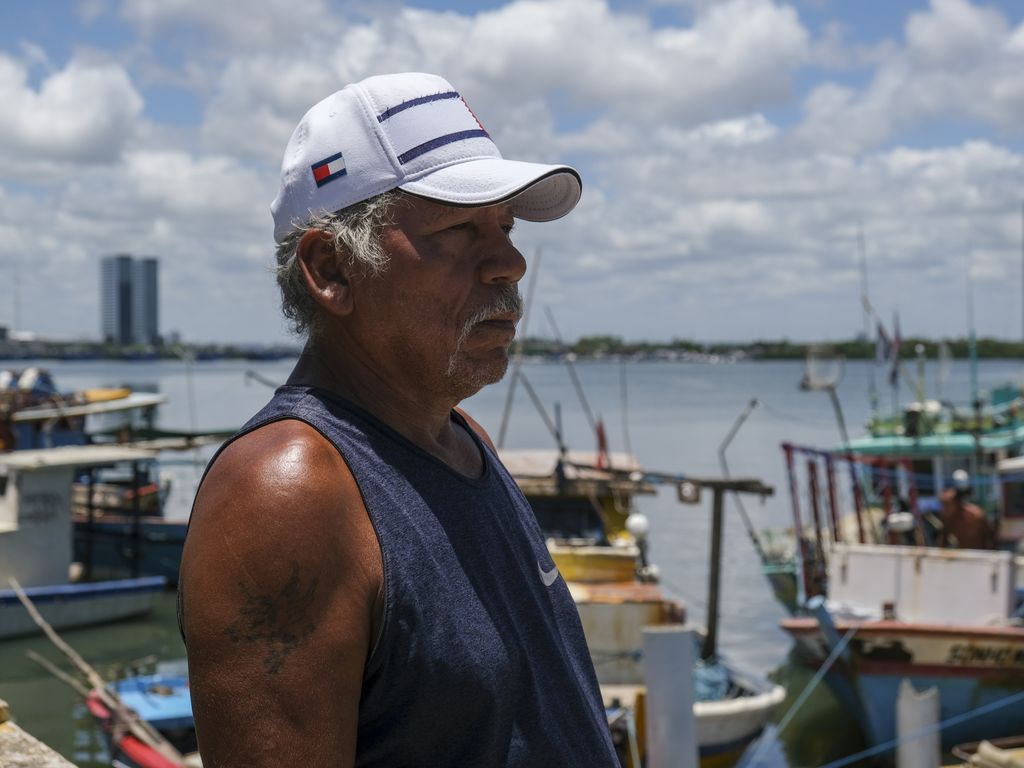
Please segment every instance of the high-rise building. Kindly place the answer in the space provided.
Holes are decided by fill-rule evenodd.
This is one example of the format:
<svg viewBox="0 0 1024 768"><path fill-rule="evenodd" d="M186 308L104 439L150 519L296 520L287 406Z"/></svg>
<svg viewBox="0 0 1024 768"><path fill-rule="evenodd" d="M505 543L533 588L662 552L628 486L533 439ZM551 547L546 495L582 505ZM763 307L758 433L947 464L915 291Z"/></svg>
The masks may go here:
<svg viewBox="0 0 1024 768"><path fill-rule="evenodd" d="M104 340L120 344L156 344L159 340L158 309L158 259L153 257L134 259L125 253L101 258L100 268L101 316L101 330Z"/></svg>

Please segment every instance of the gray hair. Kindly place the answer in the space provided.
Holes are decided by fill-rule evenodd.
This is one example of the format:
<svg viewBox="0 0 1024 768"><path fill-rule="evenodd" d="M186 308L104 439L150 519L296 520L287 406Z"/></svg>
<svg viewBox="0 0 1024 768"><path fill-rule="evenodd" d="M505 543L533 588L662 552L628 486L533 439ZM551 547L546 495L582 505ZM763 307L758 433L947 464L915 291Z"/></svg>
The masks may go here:
<svg viewBox="0 0 1024 768"><path fill-rule="evenodd" d="M275 274L281 292L282 310L295 334L315 336L318 332L319 317L317 304L308 292L298 258L298 244L305 233L314 230L322 232L328 237L337 252L346 253L349 265L359 267L364 275L379 275L387 269L388 257L380 242L380 230L391 223L391 215L394 207L401 199L402 193L396 188L333 213L315 214L292 230L277 247Z"/></svg>

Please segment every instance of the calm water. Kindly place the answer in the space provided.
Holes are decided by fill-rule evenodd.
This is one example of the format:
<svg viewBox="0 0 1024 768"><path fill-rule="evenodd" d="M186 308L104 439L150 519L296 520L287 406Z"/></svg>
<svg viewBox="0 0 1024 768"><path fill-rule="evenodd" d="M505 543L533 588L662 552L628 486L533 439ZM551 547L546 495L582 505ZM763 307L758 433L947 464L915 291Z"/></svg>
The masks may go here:
<svg viewBox="0 0 1024 768"><path fill-rule="evenodd" d="M626 448L623 401L631 449L647 469L698 475L719 475L717 449L751 397L761 401L730 445L727 456L733 476L755 476L776 487L776 494L763 503L748 499L747 507L757 529L787 527L790 514L779 445L782 440L820 446L838 443L838 431L826 393L800 392L802 362L716 364L585 362L576 364L591 409L603 417L612 451ZM291 361L268 364L238 362L117 364L105 362L46 363L62 389L125 384L168 394L170 402L159 411L158 424L168 428L220 429L238 426L267 401L271 390L245 375L250 370L279 383L287 377ZM777 626L783 614L760 573L758 559L732 503L727 501L720 635L721 648L740 664L777 678L789 687L789 704L799 695L811 675L788 661L790 642ZM23 640L0 644L0 697L9 701L19 723L82 766L101 766L106 753L77 696L28 660L24 653L31 648L55 659L55 653L44 640ZM710 498L701 506L680 506L671 487L638 502L651 521L651 557L662 569L664 588L686 602L692 619L702 622L706 600ZM87 659L112 676L124 665L149 656L171 661L185 655L174 622L173 596L167 594L154 614L143 620L65 633L66 639ZM817 765L853 752L860 747L856 732L823 687L810 698L781 738L791 766ZM569 447L592 450L595 443L564 365L527 363L522 369L550 413L558 406ZM505 445L510 448L555 447L544 423L520 386ZM851 435L860 434L869 414L868 389L870 366L851 362L838 389ZM507 389L504 381L467 401L466 408L496 439ZM200 454L195 466L175 466L175 489L167 512L170 517L187 518L192 492L208 454ZM983 362L979 376L982 389L1024 379L1024 366L1017 361ZM963 403L970 397L967 362L956 362L942 383L942 396ZM937 371L930 367L926 373L929 397L938 394ZM888 388L881 392L883 403L892 401Z"/></svg>

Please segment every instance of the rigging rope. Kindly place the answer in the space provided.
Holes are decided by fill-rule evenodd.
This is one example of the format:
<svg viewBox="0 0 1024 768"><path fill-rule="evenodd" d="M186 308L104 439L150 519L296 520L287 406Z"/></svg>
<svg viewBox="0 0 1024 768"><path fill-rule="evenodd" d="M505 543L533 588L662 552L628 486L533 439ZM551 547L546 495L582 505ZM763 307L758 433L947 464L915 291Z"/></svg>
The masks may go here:
<svg viewBox="0 0 1024 768"><path fill-rule="evenodd" d="M920 728L902 737L898 737L871 748L826 764L823 768L840 768L879 754L890 751L902 743L913 740L976 717L1024 700L1024 690L979 707L974 710L951 717L944 721Z"/></svg>

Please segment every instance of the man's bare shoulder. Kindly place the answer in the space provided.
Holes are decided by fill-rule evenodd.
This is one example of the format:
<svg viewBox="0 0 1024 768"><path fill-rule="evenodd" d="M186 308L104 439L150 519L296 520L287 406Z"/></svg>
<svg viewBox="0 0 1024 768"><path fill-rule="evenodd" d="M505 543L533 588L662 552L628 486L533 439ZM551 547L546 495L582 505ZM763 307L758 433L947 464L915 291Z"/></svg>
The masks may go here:
<svg viewBox="0 0 1024 768"><path fill-rule="evenodd" d="M197 495L183 559L182 580L185 588L200 577L206 584L229 581L234 589L243 591L269 585L280 587L306 575L319 581L321 589L357 578L372 593L379 568L379 548L354 478L337 450L314 428L292 419L272 423L237 439L222 452L208 472Z"/></svg>
<svg viewBox="0 0 1024 768"><path fill-rule="evenodd" d="M207 474L197 498L183 557L180 583L183 627L187 641L194 713L204 760L214 765L239 765L239 755L245 756L245 765L268 765L265 746L275 740L286 745L298 765L322 764L325 753L351 765L363 669L379 619L383 575L380 550L353 477L336 449L312 427L296 421L280 421L246 434L224 449Z"/></svg>

